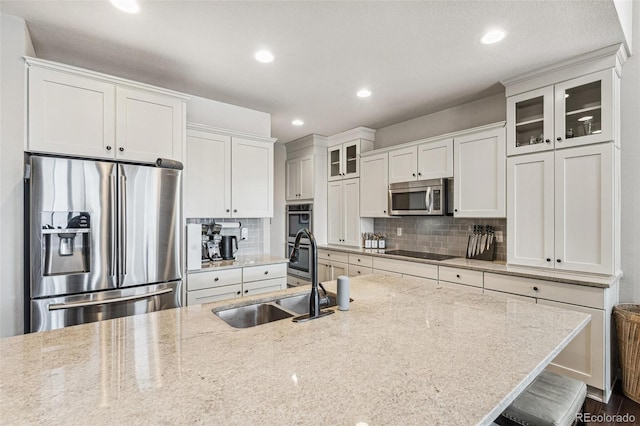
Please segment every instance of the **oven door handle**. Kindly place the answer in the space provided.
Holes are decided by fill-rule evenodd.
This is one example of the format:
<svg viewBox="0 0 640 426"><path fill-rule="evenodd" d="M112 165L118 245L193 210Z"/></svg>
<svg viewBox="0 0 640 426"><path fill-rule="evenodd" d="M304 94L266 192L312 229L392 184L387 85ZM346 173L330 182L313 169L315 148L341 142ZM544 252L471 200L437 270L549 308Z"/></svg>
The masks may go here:
<svg viewBox="0 0 640 426"><path fill-rule="evenodd" d="M66 309L72 309L92 306L116 303L121 302L142 299L174 292L174 288L168 288L166 289L158 290L153 292L136 295L126 296L102 300L85 301L65 303L49 304L47 309L50 311Z"/></svg>
<svg viewBox="0 0 640 426"><path fill-rule="evenodd" d="M431 187L428 187L426 193L425 200L427 208L427 212L430 213L432 212L433 203L432 192Z"/></svg>

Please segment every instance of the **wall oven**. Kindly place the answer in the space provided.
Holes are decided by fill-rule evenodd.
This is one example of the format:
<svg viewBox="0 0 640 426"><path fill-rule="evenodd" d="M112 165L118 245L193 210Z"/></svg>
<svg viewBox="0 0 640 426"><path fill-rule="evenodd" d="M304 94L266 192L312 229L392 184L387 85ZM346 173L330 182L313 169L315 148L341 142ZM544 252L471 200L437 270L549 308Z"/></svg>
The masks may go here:
<svg viewBox="0 0 640 426"><path fill-rule="evenodd" d="M306 228L313 232L313 204L292 204L286 206L287 214L287 242L294 242L297 234L301 229ZM308 239L303 238L302 241L308 244Z"/></svg>
<svg viewBox="0 0 640 426"><path fill-rule="evenodd" d="M311 265L310 244L300 244L298 255L298 259L294 262L289 262L288 267L288 274L307 280L311 280ZM287 244L287 256L291 256L290 255L293 249L294 243L289 241Z"/></svg>
<svg viewBox="0 0 640 426"><path fill-rule="evenodd" d="M389 184L389 211L391 215L443 215L450 214L451 210L449 205L448 188L450 184L448 179L434 179L418 181Z"/></svg>

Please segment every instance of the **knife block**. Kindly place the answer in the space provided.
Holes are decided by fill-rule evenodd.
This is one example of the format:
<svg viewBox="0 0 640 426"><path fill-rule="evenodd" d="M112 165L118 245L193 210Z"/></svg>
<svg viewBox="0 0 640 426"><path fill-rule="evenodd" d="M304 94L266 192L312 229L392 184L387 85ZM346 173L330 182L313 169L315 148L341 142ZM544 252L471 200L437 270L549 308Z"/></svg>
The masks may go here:
<svg viewBox="0 0 640 426"><path fill-rule="evenodd" d="M480 253L475 254L471 256L468 254L470 250L469 250L472 244L473 235L469 235L467 248L466 253L467 253L466 258L471 259L492 261L495 260L495 246L496 244L495 239L489 244L487 244L484 250Z"/></svg>

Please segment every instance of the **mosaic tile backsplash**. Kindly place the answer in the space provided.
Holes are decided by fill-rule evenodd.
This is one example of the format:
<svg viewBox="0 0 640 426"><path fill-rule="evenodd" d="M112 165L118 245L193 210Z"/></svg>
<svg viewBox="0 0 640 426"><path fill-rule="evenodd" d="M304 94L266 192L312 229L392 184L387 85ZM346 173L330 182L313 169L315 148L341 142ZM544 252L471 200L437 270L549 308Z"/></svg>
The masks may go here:
<svg viewBox="0 0 640 426"><path fill-rule="evenodd" d="M264 232L261 219L248 219L244 218L225 219L203 218L187 218L187 224L209 224L227 222L241 222L241 228L228 228L221 230L221 235L235 235L238 240L238 250L237 254L238 256L263 254ZM245 240L241 240L241 229L248 228L248 238Z"/></svg>
<svg viewBox="0 0 640 426"><path fill-rule="evenodd" d="M490 225L494 227L496 232L500 230L503 234L503 242L496 242L496 260L506 261L506 219L462 219L449 216L435 216L431 217L414 217L380 218L374 219L374 232L386 234L386 241L387 249L398 249L414 251L423 251L462 257L466 256L468 236L472 234L474 225ZM402 228L402 236L396 236L397 228Z"/></svg>

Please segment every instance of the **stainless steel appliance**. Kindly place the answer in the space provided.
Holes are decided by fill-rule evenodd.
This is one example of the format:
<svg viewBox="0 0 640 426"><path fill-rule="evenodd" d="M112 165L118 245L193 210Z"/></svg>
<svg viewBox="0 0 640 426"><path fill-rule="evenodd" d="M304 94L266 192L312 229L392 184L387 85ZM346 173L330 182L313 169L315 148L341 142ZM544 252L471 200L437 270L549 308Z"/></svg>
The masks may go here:
<svg viewBox="0 0 640 426"><path fill-rule="evenodd" d="M385 254L400 256L422 259L429 260L440 261L455 258L457 256L448 255L426 252L421 252L402 250L386 250Z"/></svg>
<svg viewBox="0 0 640 426"><path fill-rule="evenodd" d="M297 235L303 229L308 229L313 233L313 204L308 203L306 204L291 204L286 206L287 249L286 253L287 257L291 255ZM288 265L288 275L307 280L311 280L311 267L310 244L308 237L302 236L300 240L300 245L299 254L295 261L290 261Z"/></svg>
<svg viewBox="0 0 640 426"><path fill-rule="evenodd" d="M452 210L450 204L449 195L452 184L452 180L444 179L435 179L433 180L427 180L390 184L388 201L390 214L402 216L405 215L444 215L451 214Z"/></svg>
<svg viewBox="0 0 640 426"><path fill-rule="evenodd" d="M29 319L25 327L26 331L44 331L72 325L181 306L181 229L180 225L181 187L181 170L107 162L38 156L27 159L30 176L26 184L26 246L29 251L25 301Z"/></svg>

